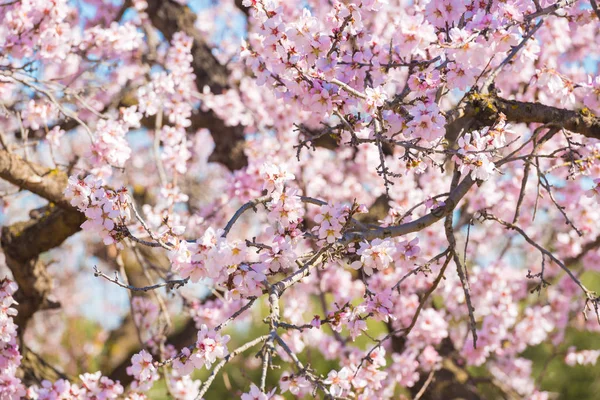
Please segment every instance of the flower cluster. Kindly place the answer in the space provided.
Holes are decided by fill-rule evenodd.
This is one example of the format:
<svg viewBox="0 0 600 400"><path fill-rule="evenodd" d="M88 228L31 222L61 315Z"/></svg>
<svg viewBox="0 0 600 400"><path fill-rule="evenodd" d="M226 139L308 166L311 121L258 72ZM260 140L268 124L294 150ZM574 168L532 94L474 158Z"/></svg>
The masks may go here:
<svg viewBox="0 0 600 400"><path fill-rule="evenodd" d="M284 186L288 182L296 177L283 166L278 166L271 163L264 163L259 171L263 180L263 190L267 190L271 195L271 200L265 205L269 211L268 216L269 221L275 228L278 235L282 238L286 236L293 238L299 236L301 233L298 227L302 220L302 216L304 213L304 208L300 199L300 194L297 189Z"/></svg>
<svg viewBox="0 0 600 400"><path fill-rule="evenodd" d="M282 393L289 391L292 395L299 397L303 395L307 394L311 386L309 381L303 376L296 376L288 372L284 372L281 377L279 383L280 388Z"/></svg>
<svg viewBox="0 0 600 400"><path fill-rule="evenodd" d="M362 242L356 254L360 256L360 260L355 261L351 264L351 268L358 269L362 268L364 273L368 276L372 275L374 271L387 269L393 262L393 257L395 252L395 248L390 240L375 239L371 242Z"/></svg>
<svg viewBox="0 0 600 400"><path fill-rule="evenodd" d="M39 129L43 126L46 126L56 119L57 115L56 107L50 102L43 100L36 101L32 99L27 104L27 106L23 113L23 124L33 129Z"/></svg>
<svg viewBox="0 0 600 400"><path fill-rule="evenodd" d="M168 375L170 391L174 397L178 400L192 400L196 398L198 393L200 389L201 381L199 380L194 380L189 376L180 376L176 373Z"/></svg>
<svg viewBox="0 0 600 400"><path fill-rule="evenodd" d="M131 155L131 149L125 137L128 131L128 124L124 122L120 122L115 120L100 120L97 125L96 130L96 134L97 140L91 145L91 159L93 165L101 165L105 163L115 167L123 167Z"/></svg>
<svg viewBox="0 0 600 400"><path fill-rule="evenodd" d="M376 398L381 395L381 391L387 386L386 381L388 377L388 373L383 370L387 363L385 356L385 350L381 349L377 349L369 355L369 362L361 365L361 356L365 356L360 352L352 353L346 363L340 370L331 370L323 382L324 384L328 385L329 392L332 396L341 397L355 396L358 398Z"/></svg>
<svg viewBox="0 0 600 400"><path fill-rule="evenodd" d="M415 106L411 107L409 112L412 118L407 125L408 129L404 132L405 136L412 138L421 138L426 141L432 142L442 137L445 133L444 124L445 126L445 118L444 118L435 102L418 102Z"/></svg>
<svg viewBox="0 0 600 400"><path fill-rule="evenodd" d="M586 195L591 198L600 199L600 178L596 178L593 182L595 186L589 190L587 191Z"/></svg>
<svg viewBox="0 0 600 400"><path fill-rule="evenodd" d="M272 399L275 391L275 389L274 388L271 392L265 393L258 388L255 384L251 384L250 392L241 394L241 400L267 400Z"/></svg>
<svg viewBox="0 0 600 400"><path fill-rule="evenodd" d="M596 129L600 103L600 79L591 67L597 55L598 12L573 2L435 0L394 2L386 0L320 1L253 0L213 2L205 7L187 7L187 0L111 2L88 0L83 8L66 0L18 0L0 4L0 96L3 100L1 161L9 155L15 161L1 175L20 192L1 191L0 202L8 225L28 217L22 190L37 192L64 171L90 171L87 177L71 176L64 194L68 202L86 216L83 239L69 241L48 256L36 253L30 266L41 269L43 260L84 260L101 255L109 264L117 255L127 268L132 254L141 266L153 296L131 297L131 316L143 349L131 358L129 386L98 373L81 375L79 356L96 357L97 343L88 343L69 353L52 345L71 333L73 318L81 318L80 302L61 300L97 290L98 283L80 288L80 273L48 265L49 278L57 283L65 318L28 318L25 340L81 381L47 380L26 388L16 376L20 364L12 281L0 280L0 399L141 399L162 378L171 396L180 399L196 398L201 383L191 373L242 358L245 349L229 350L230 338L219 330L228 323L264 322L273 335L260 342L266 382L278 382L281 395L389 400L410 387L414 393L443 380L434 372L456 364L467 376L475 370L487 383L519 398L546 399L531 374L538 368L522 354L543 342L561 349L573 329L598 330L580 311L592 312L594 287L586 288L572 268L598 270L600 178L600 152ZM190 318L196 344L179 350L167 342L168 312L180 312ZM567 365L595 366L600 351L568 349L564 359ZM275 388L250 384L235 389L244 400L279 398ZM2 250L15 277L28 272L3 237ZM328 362L301 368L309 351ZM260 370L260 360L248 357L242 367ZM550 230L556 238L548 250L543 246ZM98 253L97 238L111 247ZM270 362L285 363L282 375ZM245 28L241 49L235 36ZM43 176L38 173L49 165L56 167ZM131 194L145 217L136 213ZM108 334L99 328L99 343Z"/></svg>
<svg viewBox="0 0 600 400"><path fill-rule="evenodd" d="M148 116L155 115L159 112L165 111L169 121L176 127L181 129L190 126L191 109L189 102L194 91L195 86L193 70L191 66L192 57L191 55L192 41L190 37L181 32L177 32L173 37L166 61L169 68L168 72L162 71L153 74L150 82L138 89L138 93L140 111Z"/></svg>
<svg viewBox="0 0 600 400"><path fill-rule="evenodd" d="M104 58L117 57L142 47L143 40L143 36L134 24L129 22L122 25L114 22L107 27L96 26L86 30L79 47L86 50L95 56Z"/></svg>
<svg viewBox="0 0 600 400"><path fill-rule="evenodd" d="M559 73L555 70L551 69L545 69L536 71L537 83L540 87L547 89L548 93L556 97L561 105L573 106L577 100L574 93L575 86L570 80L566 79Z"/></svg>
<svg viewBox="0 0 600 400"><path fill-rule="evenodd" d="M182 356L177 357L173 365L174 370L181 376L189 375L195 369L210 368L212 364L228 355L227 343L230 339L229 335L222 336L213 329L209 329L206 325L202 325L198 331L196 344L194 349L186 348L182 349Z"/></svg>
<svg viewBox="0 0 600 400"><path fill-rule="evenodd" d="M574 347L570 347L565 358L565 363L570 366L581 365L595 365L600 355L600 350L584 350L576 351Z"/></svg>
<svg viewBox="0 0 600 400"><path fill-rule="evenodd" d="M320 207L318 213L314 218L314 222L318 225L313 228L313 232L317 235L318 239L324 243L333 243L339 238L346 223L351 210L348 206L339 205L331 205L327 204Z"/></svg>
<svg viewBox="0 0 600 400"><path fill-rule="evenodd" d="M115 243L120 247L120 233L116 228L121 225L130 220L129 201L127 191L124 187L116 191L103 186L103 180L89 174L86 178L81 179L76 176L70 176L67 187L65 190L65 195L72 205L84 213L87 219L82 225L82 229L92 232L97 232L106 245Z"/></svg>
<svg viewBox="0 0 600 400"><path fill-rule="evenodd" d="M72 26L66 22L69 8L66 0L58 0L50 3L43 0L27 0L25 1L3 5L0 11L0 19L4 21L1 28L3 41L0 45L4 54L10 54L16 58L37 56L42 59L58 60L66 58L71 49L73 39ZM34 48L39 48L40 52L34 52Z"/></svg>
<svg viewBox="0 0 600 400"><path fill-rule="evenodd" d="M95 373L87 373L80 375L81 385L77 385L63 379L60 379L53 383L47 380L42 381L40 387L34 386L28 389L27 398L34 398L40 400L71 399L83 400L84 399L120 399L124 393L124 389L122 385L104 376L99 371Z"/></svg>
<svg viewBox="0 0 600 400"><path fill-rule="evenodd" d="M13 321L13 317L16 316L16 310L12 306L17 303L13 300L13 295L17 289L17 285L9 279L5 278L0 281L0 398L12 400L22 399L25 395L25 388L20 379L16 378L16 372L21 362L21 358L17 341L17 327Z"/></svg>
<svg viewBox="0 0 600 400"><path fill-rule="evenodd" d="M53 383L47 380L43 380L40 387L32 386L26 389L20 380L16 376L17 369L21 363L21 357L17 340L17 330L12 318L18 313L12 307L15 303L12 295L17 291L17 285L5 277L0 282L0 399L15 400L26 398L33 398L41 400L67 399L89 399L93 398L116 399L124 393L123 386L104 376L99 372L81 374L80 378L82 382L81 386L69 382L61 378Z"/></svg>
<svg viewBox="0 0 600 400"><path fill-rule="evenodd" d="M139 328L143 340L147 342L151 340L153 335L153 330L159 315L159 307L152 301L149 298L141 296L134 296L131 301L132 312L135 324ZM147 334L150 337L146 337Z"/></svg>
<svg viewBox="0 0 600 400"><path fill-rule="evenodd" d="M132 356L131 361L132 362L131 366L127 367L127 374L134 377L135 381L132 385L132 389L142 392L149 390L153 385L155 381L159 379L158 371L153 361L152 355L145 350L143 350Z"/></svg>
<svg viewBox="0 0 600 400"><path fill-rule="evenodd" d="M466 134L458 140L458 144L459 148L457 154L452 158L457 164L461 173L471 171L473 178L480 180L486 180L494 174L495 168L494 164L491 160L489 154L485 151L488 151L486 139L478 131Z"/></svg>

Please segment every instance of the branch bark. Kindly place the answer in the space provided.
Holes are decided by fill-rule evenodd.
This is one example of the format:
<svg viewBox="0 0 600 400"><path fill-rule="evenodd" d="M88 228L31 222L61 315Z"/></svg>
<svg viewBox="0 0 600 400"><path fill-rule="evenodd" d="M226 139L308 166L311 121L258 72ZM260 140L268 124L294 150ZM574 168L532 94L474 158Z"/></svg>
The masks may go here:
<svg viewBox="0 0 600 400"><path fill-rule="evenodd" d="M450 140L457 135L466 120L472 118L480 124L486 126L490 126L497 120L500 113L505 114L507 122L520 123L533 123L550 124L590 138L600 139L600 119L587 109L583 109L579 111L563 109L538 103L526 102L505 99L493 94L486 95L475 93L468 97L465 107L457 111L454 115L450 116L447 126L447 136Z"/></svg>
<svg viewBox="0 0 600 400"><path fill-rule="evenodd" d="M370 241L377 238L381 239L401 236L411 233L420 231L440 220L453 212L456 206L466 194L476 181L469 174L450 194L445 201L446 205L438 208L426 215L413 221L398 225L394 225L387 227L382 227L357 233L355 232L348 233L345 238L345 242L357 240L363 240Z"/></svg>
<svg viewBox="0 0 600 400"><path fill-rule="evenodd" d="M6 262L20 288L15 295L18 313L14 321L23 332L31 316L39 309L55 308L60 306L47 298L52 289L52 281L39 257L41 253L58 246L67 238L80 230L80 226L85 220L85 216L69 204L63 193L68 178L65 173L58 170L52 170L37 164L25 161L16 155L5 151L0 151L0 178L42 197L51 202L38 216L24 222L18 222L11 225L2 227L1 246L6 258Z"/></svg>
<svg viewBox="0 0 600 400"><path fill-rule="evenodd" d="M31 162L26 161L17 155L4 150L0 150L0 178L4 179L12 184L36 194L66 210L73 210L73 208L65 197L63 193L67 185L68 178L66 174L55 169L49 169Z"/></svg>

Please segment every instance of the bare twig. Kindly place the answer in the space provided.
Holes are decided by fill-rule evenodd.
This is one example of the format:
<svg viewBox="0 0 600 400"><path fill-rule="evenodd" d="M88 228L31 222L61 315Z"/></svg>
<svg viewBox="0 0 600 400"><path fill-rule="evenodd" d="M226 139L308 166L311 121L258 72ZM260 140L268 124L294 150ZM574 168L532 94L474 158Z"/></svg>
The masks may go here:
<svg viewBox="0 0 600 400"><path fill-rule="evenodd" d="M415 396L413 400L419 400L423 396L433 379L435 373L435 369L432 369L423 385Z"/></svg>
<svg viewBox="0 0 600 400"><path fill-rule="evenodd" d="M140 223L144 229L152 239L156 241L159 245L167 250L173 250L173 245L165 243L165 242L154 234L150 229L145 221L139 213L133 201L130 201L129 204L136 218ZM140 240L135 240L138 241Z"/></svg>
<svg viewBox="0 0 600 400"><path fill-rule="evenodd" d="M161 134L163 115L163 106L159 107L156 115L154 135L153 148L153 152L155 159L159 176L160 181L162 186L165 187L167 183L167 178L163 163L161 158L160 149Z"/></svg>
<svg viewBox="0 0 600 400"><path fill-rule="evenodd" d="M251 307L257 299L257 297L251 297L247 299L249 300L247 304L246 304L224 321L222 322L213 329L216 331L218 331L222 329Z"/></svg>
<svg viewBox="0 0 600 400"><path fill-rule="evenodd" d="M540 245L526 234L520 227L502 220L487 212L481 212L481 217L485 220L492 220L497 222L510 230L514 230L520 234L526 241L559 266L580 288L584 293L589 301L598 301L598 296L595 292L588 289L573 273L569 268L552 253Z"/></svg>
<svg viewBox="0 0 600 400"><path fill-rule="evenodd" d="M451 250L452 249L448 248L447 249L435 256L422 266L418 266L407 273L392 287L392 290L399 290L400 286L409 276L414 275L421 271L427 271L432 264L438 262L442 258L448 255Z"/></svg>
<svg viewBox="0 0 600 400"><path fill-rule="evenodd" d="M347 232L342 243L365 240L369 241L378 238L382 239L385 238L396 237L420 231L452 213L458 203L466 194L475 182L470 176L466 176L463 180L450 194L445 201L445 206L439 207L433 210L428 214L416 220L404 224L388 226L361 232Z"/></svg>
<svg viewBox="0 0 600 400"><path fill-rule="evenodd" d="M484 92L488 90L489 86L493 83L496 77L503 67L508 64L525 45L528 40L536 33L543 24L543 20L540 20L535 26L535 27L528 32L523 38L520 43L511 50L506 57L491 73L485 82L483 86Z"/></svg>
<svg viewBox="0 0 600 400"><path fill-rule="evenodd" d="M421 311L429 297L438 286L442 279L453 255L453 250L447 256L445 261L432 285L423 296L417 308L409 326L391 331L381 339L378 342L362 359L355 372L355 376L357 375L364 362L370 358L371 354L383 345L388 340L399 333L402 333L402 337L407 337L415 326Z"/></svg>
<svg viewBox="0 0 600 400"><path fill-rule="evenodd" d="M148 286L142 287L138 287L132 286L127 283L120 281L116 272L114 277L112 278L99 270L99 269L95 264L94 269L94 277L101 277L123 288L136 292L146 292L157 289L165 287L169 290L176 289L181 287L188 283L189 278L184 279L172 280Z"/></svg>
<svg viewBox="0 0 600 400"><path fill-rule="evenodd" d="M231 352L226 356L217 364L215 366L208 377L202 385L198 394L196 397L196 400L201 400L206 392L207 392L219 371L233 358L245 351L251 348L268 339L271 335L263 335L237 348Z"/></svg>
<svg viewBox="0 0 600 400"><path fill-rule="evenodd" d="M445 223L445 229L446 237L452 250L452 256L457 268L457 273L461 282L468 310L468 313L470 321L470 326L473 339L473 345L476 349L477 335L475 318L470 293L470 287L469 282L465 274L461 260L456 251L456 240L452 224L453 224L453 215L449 214L446 218ZM453 191L458 182L460 175L455 165L455 172L452 180L451 191Z"/></svg>

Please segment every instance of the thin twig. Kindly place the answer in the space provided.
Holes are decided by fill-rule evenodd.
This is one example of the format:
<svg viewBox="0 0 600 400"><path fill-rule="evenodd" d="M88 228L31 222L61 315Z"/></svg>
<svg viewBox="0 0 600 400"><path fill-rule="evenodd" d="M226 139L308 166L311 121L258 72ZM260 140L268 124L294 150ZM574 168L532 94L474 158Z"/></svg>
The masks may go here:
<svg viewBox="0 0 600 400"><path fill-rule="evenodd" d="M528 243L540 251L544 255L546 256L558 265L581 289L589 300L593 301L597 301L598 297L595 292L590 290L585 286L583 284L564 263L557 258L554 254L547 250L532 239L519 227L515 225L502 220L491 214L486 212L482 212L482 218L485 220L492 220L497 222L510 230L514 230L520 234Z"/></svg>
<svg viewBox="0 0 600 400"><path fill-rule="evenodd" d="M247 299L249 300L247 304L246 304L238 310L228 318L220 324L215 327L213 331L218 331L222 329L251 307L257 299L257 297L251 297Z"/></svg>
<svg viewBox="0 0 600 400"><path fill-rule="evenodd" d="M472 304L470 293L470 286L460 259L456 250L456 240L453 228L453 214L449 214L446 218L445 223L445 232L449 245L452 250L452 256L457 268L457 273L461 282L467 306L470 323L470 327L473 339L473 347L476 348L477 336L476 327L476 323L474 315L474 308ZM458 183L460 175L455 164L455 170L451 185L451 191L455 190L454 188Z"/></svg>
<svg viewBox="0 0 600 400"><path fill-rule="evenodd" d="M450 252L450 248L447 249L435 256L422 266L418 266L407 273L392 287L392 291L400 290L400 285L410 276L414 274L415 276L419 272L424 270L428 270L431 264L435 263L445 256Z"/></svg>
<svg viewBox="0 0 600 400"><path fill-rule="evenodd" d="M380 340L378 342L362 359L355 372L354 376L356 377L363 364L366 360L370 359L371 354L383 345L389 339L401 332L403 337L407 337L415 326L421 311L429 297L438 286L441 281L450 262L452 254L448 254L446 259L432 285L429 289L423 296L408 327L397 329L390 332Z"/></svg>
<svg viewBox="0 0 600 400"><path fill-rule="evenodd" d="M483 86L485 92L494 81L496 77L503 67L509 63L524 46L529 39L536 33L543 24L543 20L540 20L535 26L535 27L528 32L523 38L519 44L512 49L506 57L492 72L485 82Z"/></svg>
<svg viewBox="0 0 600 400"><path fill-rule="evenodd" d="M129 204L136 218L140 223L144 229L152 239L156 241L160 246L168 250L173 250L173 245L165 243L162 239L158 238L150 229L147 224L138 211L133 201L130 201Z"/></svg>
<svg viewBox="0 0 600 400"><path fill-rule="evenodd" d="M196 397L196 400L201 400L206 392L207 392L219 371L233 358L243 352L247 350L268 339L271 335L263 335L239 347L231 352L226 356L217 364L215 366L208 377L205 381Z"/></svg>
<svg viewBox="0 0 600 400"><path fill-rule="evenodd" d="M155 128L153 146L153 151L161 184L164 188L167 183L167 178L164 166L161 158L160 149L161 134L163 114L163 108L160 106L156 115Z"/></svg>
<svg viewBox="0 0 600 400"><path fill-rule="evenodd" d="M142 287L136 287L120 281L116 273L115 274L114 279L99 270L99 269L95 264L94 269L94 277L101 277L123 288L136 292L146 292L164 287L170 290L179 288L183 286L189 282L189 278L184 279L172 280L148 286Z"/></svg>
<svg viewBox="0 0 600 400"><path fill-rule="evenodd" d="M429 374L428 377L419 391L416 395L415 394L414 400L419 400L423 396L432 381L436 370L432 369Z"/></svg>

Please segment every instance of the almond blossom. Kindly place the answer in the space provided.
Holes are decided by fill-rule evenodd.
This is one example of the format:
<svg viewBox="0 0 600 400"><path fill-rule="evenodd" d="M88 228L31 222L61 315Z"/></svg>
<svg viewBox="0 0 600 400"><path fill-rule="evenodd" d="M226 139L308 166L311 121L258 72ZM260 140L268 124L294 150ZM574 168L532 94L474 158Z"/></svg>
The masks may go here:
<svg viewBox="0 0 600 400"><path fill-rule="evenodd" d="M600 114L597 37L600 21L594 2L428 0L423 2L255 0L202 2L144 0L122 1L18 0L0 4L0 204L3 225L0 255L0 399L144 399L158 396L186 399L240 396L244 399L316 398L393 399L401 395L423 396L455 390L481 399L495 392L510 397L542 399L569 397L574 376L596 365L599 351L589 339L598 331L599 287L593 275L599 270ZM537 346L554 356L551 367L567 378L549 382ZM592 398L590 381L576 388ZM590 346L568 347L579 339ZM243 370L242 380L229 372Z"/></svg>
<svg viewBox="0 0 600 400"><path fill-rule="evenodd" d="M145 350L143 350L139 353L131 357L132 365L127 369L127 373L135 378L137 382L137 390L146 391L153 385L153 382L159 379L157 370L153 363L152 355Z"/></svg>
<svg viewBox="0 0 600 400"><path fill-rule="evenodd" d="M220 336L220 334L208 329L207 325L202 325L198 333L198 338L196 344L196 349L197 349L191 357L196 368L200 368L204 366L208 369L218 359L225 357L228 353L227 346L226 346L230 339L229 335Z"/></svg>
<svg viewBox="0 0 600 400"><path fill-rule="evenodd" d="M382 270L387 268L392 262L395 251L395 247L388 241L379 239L376 239L370 243L361 243L357 253L360 257L360 260L355 261L351 264L351 268L358 269L362 268L366 275L372 275L375 270Z"/></svg>

